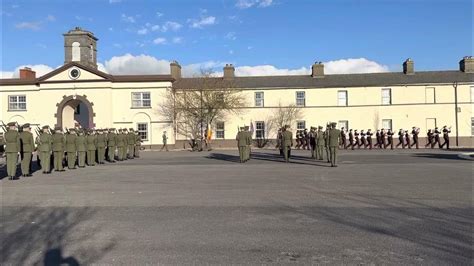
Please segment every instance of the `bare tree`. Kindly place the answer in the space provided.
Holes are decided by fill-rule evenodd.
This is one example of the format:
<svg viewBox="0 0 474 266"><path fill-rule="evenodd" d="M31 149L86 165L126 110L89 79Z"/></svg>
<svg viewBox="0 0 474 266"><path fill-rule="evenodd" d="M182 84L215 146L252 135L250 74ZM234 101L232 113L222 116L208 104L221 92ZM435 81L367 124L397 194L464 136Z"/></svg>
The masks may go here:
<svg viewBox="0 0 474 266"><path fill-rule="evenodd" d="M168 90L164 96L165 100L160 107L161 114L174 123L175 132L180 135L184 136L188 139L198 140L203 138L203 131L209 125L213 125L213 121L224 120L227 115L232 114L240 114L246 104L246 99L239 89L235 88L233 79L220 77L216 77L212 71L208 70L201 70L201 75L183 82L178 82L173 88Z"/></svg>

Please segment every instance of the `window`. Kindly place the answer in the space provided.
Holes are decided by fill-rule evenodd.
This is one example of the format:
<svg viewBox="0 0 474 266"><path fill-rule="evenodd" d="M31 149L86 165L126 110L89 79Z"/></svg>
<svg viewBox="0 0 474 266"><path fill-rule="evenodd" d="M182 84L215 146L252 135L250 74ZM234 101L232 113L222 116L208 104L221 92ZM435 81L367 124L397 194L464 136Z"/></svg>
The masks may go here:
<svg viewBox="0 0 474 266"><path fill-rule="evenodd" d="M264 92L255 92L255 107L264 107Z"/></svg>
<svg viewBox="0 0 474 266"><path fill-rule="evenodd" d="M137 127L138 135L140 136L141 140L145 141L148 140L148 124L146 123L137 123Z"/></svg>
<svg viewBox="0 0 474 266"><path fill-rule="evenodd" d="M338 91L338 106L347 106L348 104L347 95L347 91Z"/></svg>
<svg viewBox="0 0 474 266"><path fill-rule="evenodd" d="M132 95L132 108L138 108L147 107L151 107L151 105L150 92L133 92Z"/></svg>
<svg viewBox="0 0 474 266"><path fill-rule="evenodd" d="M344 127L344 129L348 130L349 126L348 121L346 120L342 120L338 121L338 128L340 129Z"/></svg>
<svg viewBox="0 0 474 266"><path fill-rule="evenodd" d="M382 128L387 129L392 129L392 119L383 119L382 122Z"/></svg>
<svg viewBox="0 0 474 266"><path fill-rule="evenodd" d="M471 102L474 102L474 86L471 86L470 88L470 92Z"/></svg>
<svg viewBox="0 0 474 266"><path fill-rule="evenodd" d="M10 96L9 97L9 110L15 111L16 110L26 110L26 95L12 95Z"/></svg>
<svg viewBox="0 0 474 266"><path fill-rule="evenodd" d="M434 103L436 102L435 97L435 88L433 87L427 87L425 90L425 103Z"/></svg>
<svg viewBox="0 0 474 266"><path fill-rule="evenodd" d="M80 46L79 42L76 42L72 43L72 56L71 60L74 61L80 61Z"/></svg>
<svg viewBox="0 0 474 266"><path fill-rule="evenodd" d="M224 122L216 122L216 138L219 139L224 139L224 137L225 127Z"/></svg>
<svg viewBox="0 0 474 266"><path fill-rule="evenodd" d="M305 92L303 91L297 91L296 94L296 105L299 106L305 106Z"/></svg>
<svg viewBox="0 0 474 266"><path fill-rule="evenodd" d="M306 129L305 121L297 121L297 132L304 131L305 127Z"/></svg>
<svg viewBox="0 0 474 266"><path fill-rule="evenodd" d="M391 89L389 88L385 88L387 89L382 89L382 105L390 105L392 104L391 93Z"/></svg>
<svg viewBox="0 0 474 266"><path fill-rule="evenodd" d="M256 121L256 138L259 139L263 139L265 137L265 133L264 122L262 121Z"/></svg>

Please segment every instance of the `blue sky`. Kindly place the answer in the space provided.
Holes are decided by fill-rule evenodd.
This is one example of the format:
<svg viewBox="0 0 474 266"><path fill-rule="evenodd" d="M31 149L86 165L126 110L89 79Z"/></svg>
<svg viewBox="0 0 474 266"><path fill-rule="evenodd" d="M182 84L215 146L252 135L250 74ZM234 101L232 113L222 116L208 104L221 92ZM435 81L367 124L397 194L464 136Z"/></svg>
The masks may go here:
<svg viewBox="0 0 474 266"><path fill-rule="evenodd" d="M170 60L176 60L188 67L204 66L219 67L228 62L240 67L242 73L251 74L255 71L261 73L263 65L267 65L266 73L277 71L301 73L309 70L310 65L315 61L339 63L332 66L332 73L357 72L360 66L361 72L400 71L402 61L409 57L415 60L417 70L457 69L459 60L464 56L473 54L473 6L470 0L431 1L425 0L381 0L377 1L307 0L177 0L173 1L91 0L53 0L17 1L1 0L1 71L10 72L23 65L43 65L54 68L63 64L63 33L77 25L93 32L99 38L98 58L107 72L140 72L138 68L148 66L143 60L157 64L155 71L163 71L163 66ZM346 69L340 65L345 63L354 65ZM127 64L133 60L137 64Z"/></svg>

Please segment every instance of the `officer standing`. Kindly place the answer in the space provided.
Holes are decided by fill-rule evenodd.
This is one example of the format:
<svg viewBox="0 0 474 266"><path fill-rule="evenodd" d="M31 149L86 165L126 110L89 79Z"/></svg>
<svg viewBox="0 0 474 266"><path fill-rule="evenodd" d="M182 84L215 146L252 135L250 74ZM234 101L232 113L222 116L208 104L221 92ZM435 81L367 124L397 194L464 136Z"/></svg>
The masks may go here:
<svg viewBox="0 0 474 266"><path fill-rule="evenodd" d="M55 127L55 131L53 135L52 136L52 143L53 159L54 170L60 172L64 171L63 166L63 162L65 147L65 138L60 127Z"/></svg>
<svg viewBox="0 0 474 266"><path fill-rule="evenodd" d="M75 164L76 166L76 162L77 154L76 156L77 149L76 144L77 134L75 129L71 127L68 134L66 134L66 145L67 161L68 169L76 169Z"/></svg>
<svg viewBox="0 0 474 266"><path fill-rule="evenodd" d="M317 135L316 130L314 127L310 127L309 137L309 141L311 152L311 158L313 159L317 159L316 139Z"/></svg>
<svg viewBox="0 0 474 266"><path fill-rule="evenodd" d="M325 143L324 132L322 131L323 127L322 126L318 126L317 137L317 156L318 160L323 160L323 152L325 145Z"/></svg>
<svg viewBox="0 0 474 266"><path fill-rule="evenodd" d="M240 163L244 163L245 161L246 148L247 144L247 139L245 135L244 128L245 127L240 127L240 129L236 136L237 146L238 144L239 155Z"/></svg>
<svg viewBox="0 0 474 266"><path fill-rule="evenodd" d="M246 142L247 143L246 148L246 161L250 160L251 152L252 137L252 133L249 130L249 126L245 126L245 130Z"/></svg>
<svg viewBox="0 0 474 266"><path fill-rule="evenodd" d="M27 123L22 126L23 128L22 132L19 133L21 145L21 167L22 175L23 177L27 177L31 176L30 170L31 168L32 154L34 150L34 140L32 132L31 134L31 129L30 124Z"/></svg>
<svg viewBox="0 0 474 266"><path fill-rule="evenodd" d="M288 124L287 126L286 124L285 129L282 133L282 137L283 151L285 159L285 160L288 164L290 157L291 148L293 145L293 135L291 131L289 130L290 128Z"/></svg>
<svg viewBox="0 0 474 266"><path fill-rule="evenodd" d="M101 129L98 130L97 141L97 149L98 157L97 159L99 164L104 164L105 158L105 150L107 146L107 137L103 130Z"/></svg>
<svg viewBox="0 0 474 266"><path fill-rule="evenodd" d="M332 122L334 123L331 123L331 128L328 132L328 138L330 153L330 157L331 167L337 167L337 159L336 161L337 156L337 152L340 134L340 130L336 129L336 123Z"/></svg>
<svg viewBox="0 0 474 266"><path fill-rule="evenodd" d="M8 130L4 136L6 145L5 152L6 156L7 172L8 177L9 175L9 180L16 180L20 179L16 176L16 171L18 158L18 154L20 153L21 146L20 137L16 127L16 123L11 121L8 125Z"/></svg>
<svg viewBox="0 0 474 266"><path fill-rule="evenodd" d="M84 130L80 129L77 137L76 138L76 147L78 158L78 167L80 168L84 168L85 166L86 157L87 147L87 143L85 134Z"/></svg>
<svg viewBox="0 0 474 266"><path fill-rule="evenodd" d="M163 131L162 138L162 142L163 144L160 150L161 152L164 148L168 153L167 141L168 139L166 131Z"/></svg>
<svg viewBox="0 0 474 266"><path fill-rule="evenodd" d="M113 163L117 162L115 160L115 152L117 141L117 136L115 132L115 128L110 128L107 135L107 139L108 155L108 161Z"/></svg>
<svg viewBox="0 0 474 266"><path fill-rule="evenodd" d="M138 133L138 131L135 131L135 140L134 153L134 157L139 158L140 156L140 149L142 141L141 137Z"/></svg>
<svg viewBox="0 0 474 266"><path fill-rule="evenodd" d="M133 128L129 128L129 132L127 136L128 150L128 158L130 159L134 159L134 148L136 141L134 130Z"/></svg>
<svg viewBox="0 0 474 266"><path fill-rule="evenodd" d="M52 145L52 137L50 133L49 132L49 126L43 126L42 128L43 132L39 137L37 140L37 149L40 153L41 163L42 174L50 174L51 160L50 162L51 157Z"/></svg>
<svg viewBox="0 0 474 266"><path fill-rule="evenodd" d="M90 166L95 166L95 155L97 148L97 139L93 130L91 129L90 128L89 133L86 138L87 148L87 165Z"/></svg>

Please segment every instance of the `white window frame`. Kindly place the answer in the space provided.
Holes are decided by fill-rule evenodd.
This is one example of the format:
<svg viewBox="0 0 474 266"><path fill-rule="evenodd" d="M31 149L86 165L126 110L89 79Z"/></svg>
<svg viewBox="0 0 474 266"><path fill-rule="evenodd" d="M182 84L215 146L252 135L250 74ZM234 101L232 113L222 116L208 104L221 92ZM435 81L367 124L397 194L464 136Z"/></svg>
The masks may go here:
<svg viewBox="0 0 474 266"><path fill-rule="evenodd" d="M8 98L8 111L23 111L27 110L27 100L26 95L22 94L24 95L9 95ZM20 101L20 97L24 97L24 101ZM24 105L24 107L22 107L19 105ZM15 99L13 102L12 99Z"/></svg>
<svg viewBox="0 0 474 266"><path fill-rule="evenodd" d="M296 100L296 106L302 106L302 107L306 106L306 100L305 102L306 97L305 96L305 91L297 91L295 92ZM299 94L303 96L304 97L299 97ZM301 100L302 102L302 103L300 102Z"/></svg>
<svg viewBox="0 0 474 266"><path fill-rule="evenodd" d="M225 122L223 121L217 121L216 124L216 139L225 139ZM219 128L220 123L222 126L222 128ZM221 136L219 135L222 134Z"/></svg>
<svg viewBox="0 0 474 266"><path fill-rule="evenodd" d="M349 127L349 121L347 120L339 120L338 123L338 127L340 130L343 126L347 131Z"/></svg>
<svg viewBox="0 0 474 266"><path fill-rule="evenodd" d="M263 121L256 121L255 124L256 125L255 128L256 139L264 139L265 137L265 122Z"/></svg>
<svg viewBox="0 0 474 266"><path fill-rule="evenodd" d="M471 135L474 136L474 117L471 117Z"/></svg>
<svg viewBox="0 0 474 266"><path fill-rule="evenodd" d="M435 87L426 87L425 90L425 103L436 103L436 91ZM431 89L433 92L433 97L432 99L428 99L428 93Z"/></svg>
<svg viewBox="0 0 474 266"><path fill-rule="evenodd" d="M470 98L471 96L470 102L473 103L474 101L474 86L471 86L470 89Z"/></svg>
<svg viewBox="0 0 474 266"><path fill-rule="evenodd" d="M71 61L81 61L81 57L80 44L79 42L73 42L71 46Z"/></svg>
<svg viewBox="0 0 474 266"><path fill-rule="evenodd" d="M132 108L151 108L151 93L146 91L142 92L132 92L131 95ZM148 99L145 99L143 95L148 94ZM148 101L148 105L144 104ZM136 98L134 97L138 95L139 97Z"/></svg>
<svg viewBox="0 0 474 266"><path fill-rule="evenodd" d="M382 105L392 105L392 89L390 88L382 88L381 93L381 97ZM384 92L387 92L388 90L388 103L386 100L387 97L384 94Z"/></svg>
<svg viewBox="0 0 474 266"><path fill-rule="evenodd" d="M338 93L337 98L338 96L338 106L348 106L348 91L346 90L339 90ZM345 97L341 98L341 96L342 95ZM342 103L341 101L342 99Z"/></svg>
<svg viewBox="0 0 474 266"><path fill-rule="evenodd" d="M136 125L137 130L138 134L140 137L142 141L148 141L149 137L148 125L149 125L148 123L144 122L138 122ZM145 125L145 129L140 129L140 126L143 126L141 125ZM144 135L145 137L142 136Z"/></svg>
<svg viewBox="0 0 474 266"><path fill-rule="evenodd" d="M382 128L387 129L391 129L392 131L393 127L393 120L391 119L382 119ZM386 122L390 123L389 124L389 126L385 125Z"/></svg>
<svg viewBox="0 0 474 266"><path fill-rule="evenodd" d="M297 131L304 131L305 128L306 130L306 121L304 120L298 120L297 122L296 120L296 125ZM302 128L301 126L302 124Z"/></svg>
<svg viewBox="0 0 474 266"><path fill-rule="evenodd" d="M264 92L262 91L257 91L259 92L255 92L255 97L254 95L255 101L255 107L264 107ZM256 96L259 95L260 95L260 97Z"/></svg>

